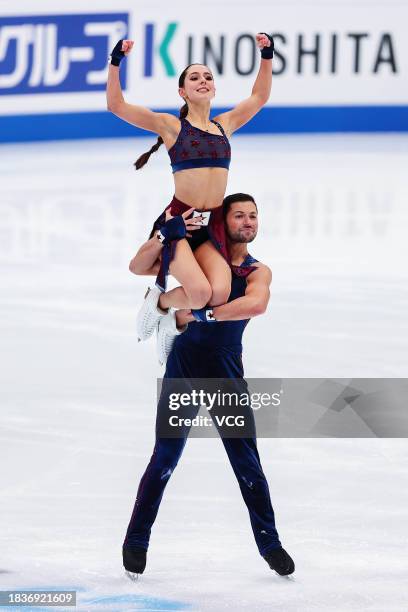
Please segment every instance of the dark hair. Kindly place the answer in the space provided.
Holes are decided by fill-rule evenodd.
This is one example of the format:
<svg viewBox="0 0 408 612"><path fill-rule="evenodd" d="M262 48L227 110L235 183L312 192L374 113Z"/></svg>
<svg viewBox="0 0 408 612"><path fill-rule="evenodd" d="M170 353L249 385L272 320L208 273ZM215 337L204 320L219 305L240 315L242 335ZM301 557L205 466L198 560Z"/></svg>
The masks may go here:
<svg viewBox="0 0 408 612"><path fill-rule="evenodd" d="M224 198L222 206L223 206L223 215L225 219L230 209L232 204L236 202L244 202L249 201L254 203L256 210L258 210L256 203L254 199L251 195L243 193L236 193L227 196Z"/></svg>
<svg viewBox="0 0 408 612"><path fill-rule="evenodd" d="M148 152L146 152L139 157L134 164L136 170L140 169L146 164L150 157L152 153L156 152L163 143L163 140L160 135L155 143ZM197 64L193 63L187 66L180 75L178 81L178 88L183 88L188 69L193 65ZM186 118L188 111L188 106L186 102L181 108L179 112L179 120Z"/></svg>

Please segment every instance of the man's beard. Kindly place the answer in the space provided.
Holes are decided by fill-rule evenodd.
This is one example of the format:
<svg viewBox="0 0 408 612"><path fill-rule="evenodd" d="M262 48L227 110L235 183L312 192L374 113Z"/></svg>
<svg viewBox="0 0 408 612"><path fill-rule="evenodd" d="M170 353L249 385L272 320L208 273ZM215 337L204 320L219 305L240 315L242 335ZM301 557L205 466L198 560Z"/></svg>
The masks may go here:
<svg viewBox="0 0 408 612"><path fill-rule="evenodd" d="M228 237L231 242L240 243L248 243L252 242L255 238L257 234L257 230L253 230L253 232L250 236L249 234L245 235L243 231L232 232L227 228L226 227L226 232Z"/></svg>

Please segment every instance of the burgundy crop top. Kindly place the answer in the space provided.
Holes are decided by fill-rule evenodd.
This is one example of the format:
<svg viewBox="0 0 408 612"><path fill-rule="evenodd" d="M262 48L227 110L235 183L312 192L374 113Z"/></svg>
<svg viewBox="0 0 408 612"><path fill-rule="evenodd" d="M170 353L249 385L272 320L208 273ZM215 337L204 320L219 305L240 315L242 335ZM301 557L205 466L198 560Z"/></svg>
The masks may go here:
<svg viewBox="0 0 408 612"><path fill-rule="evenodd" d="M173 173L185 169L207 167L222 167L228 169L230 164L231 156L231 148L227 137L222 127L218 122L211 120L221 131L220 135L213 134L195 127L190 124L186 119L181 119L181 129L174 145L168 150Z"/></svg>

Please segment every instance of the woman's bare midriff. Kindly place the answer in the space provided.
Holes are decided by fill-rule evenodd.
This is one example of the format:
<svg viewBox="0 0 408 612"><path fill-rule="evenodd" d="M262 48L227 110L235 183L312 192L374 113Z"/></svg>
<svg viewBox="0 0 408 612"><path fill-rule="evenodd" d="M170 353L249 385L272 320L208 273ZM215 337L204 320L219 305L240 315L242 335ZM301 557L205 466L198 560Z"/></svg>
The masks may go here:
<svg viewBox="0 0 408 612"><path fill-rule="evenodd" d="M221 205L224 198L227 185L228 175L228 170L224 168L214 168L198 168L179 171L173 175L175 183L175 197L182 202L191 206L198 210L206 210L215 208Z"/></svg>

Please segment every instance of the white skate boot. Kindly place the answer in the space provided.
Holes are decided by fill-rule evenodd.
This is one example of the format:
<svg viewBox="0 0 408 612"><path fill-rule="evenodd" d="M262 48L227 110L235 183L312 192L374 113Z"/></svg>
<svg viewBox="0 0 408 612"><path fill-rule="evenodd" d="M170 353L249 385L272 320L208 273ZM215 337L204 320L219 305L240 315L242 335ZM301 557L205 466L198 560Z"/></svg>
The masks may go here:
<svg viewBox="0 0 408 612"><path fill-rule="evenodd" d="M181 334L187 329L187 324L180 329L177 328L176 319L176 314L174 310L170 309L170 311L164 316L159 319L157 330L157 352L159 361L161 365L165 364L173 346L176 337Z"/></svg>
<svg viewBox="0 0 408 612"><path fill-rule="evenodd" d="M149 287L145 295L145 299L137 317L137 332L139 341L147 340L153 333L161 317L165 316L168 312L159 308L158 301L162 291L155 287L151 288Z"/></svg>

